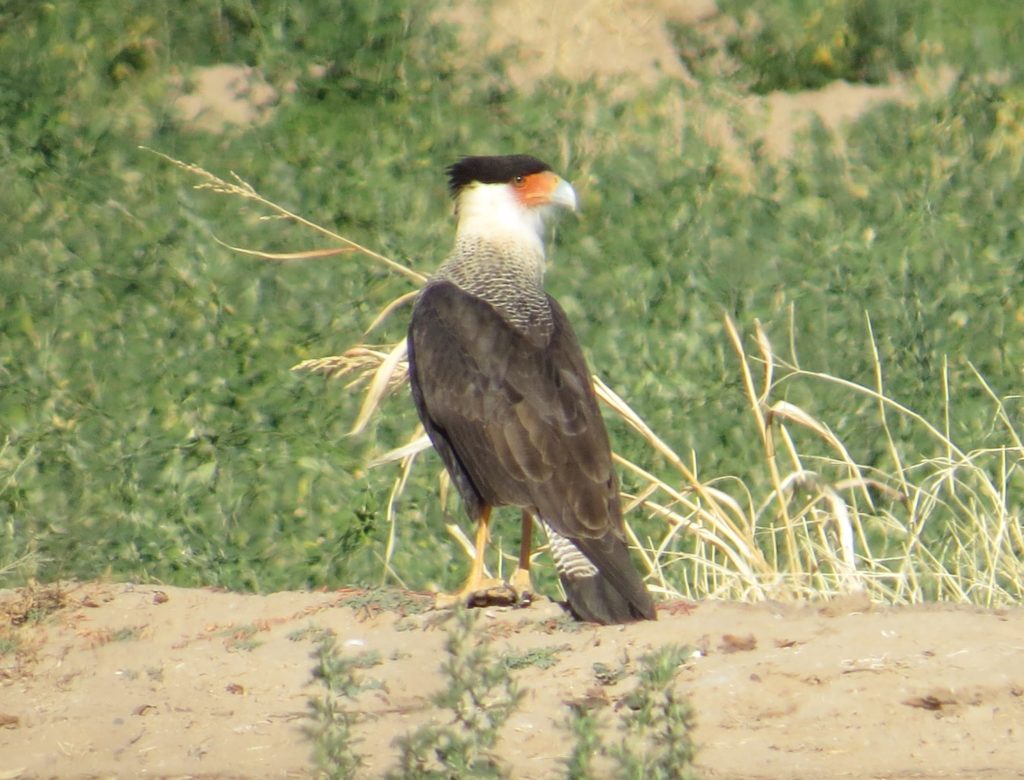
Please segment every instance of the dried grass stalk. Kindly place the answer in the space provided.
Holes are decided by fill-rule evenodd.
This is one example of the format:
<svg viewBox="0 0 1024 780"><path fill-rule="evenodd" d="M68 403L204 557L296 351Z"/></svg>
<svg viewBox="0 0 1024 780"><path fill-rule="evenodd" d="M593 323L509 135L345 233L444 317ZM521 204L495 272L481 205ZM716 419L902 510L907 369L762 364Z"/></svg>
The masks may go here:
<svg viewBox="0 0 1024 780"><path fill-rule="evenodd" d="M869 388L841 378L804 369L797 363L793 327L789 335L791 362L780 359L760 322L753 322L754 356L748 356L740 330L728 315L724 327L734 351L768 478L760 480L730 476L707 481L697 478L696 455L689 465L617 393L594 376L598 398L625 421L644 443L652 461L663 458L677 474L673 482L656 477L649 468L616 455L616 460L641 486L635 495L624 495L629 539L639 554L653 590L666 595L741 599L825 596L864 590L874 600L913 604L928 597L990 605L1015 602L1024 597L1024 549L1019 500L1024 460L1023 440L1003 402L975 370L976 378L991 398L1010 445L964 453L952 439L948 412L941 429L885 393L882 367L869 318L866 324L874 365L874 386ZM884 473L859 465L827 424L787 400L774 398L781 386L794 381L821 385L826 391L859 394L874 403L894 472ZM358 343L341 355L303 361L292 369L345 381L344 390L362 393L363 401L351 433L359 433L383 410L382 399L407 380L405 341L381 347ZM202 181L197 187L251 201L340 245L333 248L282 254L230 247L234 251L272 261L297 261L352 254L365 256L419 285L426 280L421 274L266 200L235 173L229 182L201 168L155 153ZM370 465L399 464L387 505L388 535L381 578L404 584L390 564L395 549L398 506L419 453L431 446L419 426L403 445L375 459ZM939 446L942 456L910 462L888 427L893 414L919 427ZM367 329L367 333L415 298L414 290L385 305ZM662 529L656 539L641 540L633 527L638 514L648 527ZM829 454L811 454L797 444L796 434L809 435ZM925 541L935 523L943 523L944 548L932 549ZM470 557L474 547L459 526L448 526L449 533ZM885 557L872 553L871 544L885 538L901 540ZM439 491L444 504L450 484L442 471ZM757 500L753 484L768 482L769 490ZM948 398L948 371L943 371L943 385Z"/></svg>

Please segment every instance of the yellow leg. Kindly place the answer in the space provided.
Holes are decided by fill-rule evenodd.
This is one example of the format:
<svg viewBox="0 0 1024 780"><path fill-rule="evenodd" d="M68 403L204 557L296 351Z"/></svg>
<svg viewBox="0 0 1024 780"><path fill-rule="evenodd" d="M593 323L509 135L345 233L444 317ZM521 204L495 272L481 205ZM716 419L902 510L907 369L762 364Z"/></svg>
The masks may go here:
<svg viewBox="0 0 1024 780"><path fill-rule="evenodd" d="M478 521L475 539L475 550L469 576L463 588L463 592L469 592L476 589L477 584L485 582L484 571L484 561L487 543L489 539L489 531L491 512L491 507L486 507Z"/></svg>
<svg viewBox="0 0 1024 780"><path fill-rule="evenodd" d="M518 565L510 581L510 585L516 596L516 603L523 605L531 602L533 592L529 569L531 561L533 519L528 511L523 510L522 514L520 551Z"/></svg>
<svg viewBox="0 0 1024 780"><path fill-rule="evenodd" d="M514 603L515 597L501 580L484 577L484 557L489 536L491 507L486 507L478 521L475 543L475 554L466 583L459 592L452 594L438 594L434 603L437 608L449 608L460 604L465 606L505 604Z"/></svg>

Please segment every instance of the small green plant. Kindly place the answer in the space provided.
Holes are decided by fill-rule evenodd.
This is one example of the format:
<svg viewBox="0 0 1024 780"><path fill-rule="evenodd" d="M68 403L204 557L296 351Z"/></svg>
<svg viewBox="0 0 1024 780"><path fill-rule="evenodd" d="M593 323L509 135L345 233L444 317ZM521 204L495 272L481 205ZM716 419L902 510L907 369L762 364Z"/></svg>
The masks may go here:
<svg viewBox="0 0 1024 780"><path fill-rule="evenodd" d="M13 632L0 635L0 657L16 653L22 646L22 641L19 635Z"/></svg>
<svg viewBox="0 0 1024 780"><path fill-rule="evenodd" d="M355 700L359 693L372 685L357 678L356 671L380 664L379 654L366 652L353 656L347 656L340 652L333 634L323 634L313 655L316 661L313 672L313 678L324 686L325 692L322 696L311 698L308 702L312 724L305 727L304 732L313 743L313 757L317 776L334 780L351 779L364 760L355 750L356 741L351 731L359 716L346 702Z"/></svg>
<svg viewBox="0 0 1024 780"><path fill-rule="evenodd" d="M221 634L227 637L225 644L226 648L232 652L250 652L263 643L255 638L256 634L263 630L260 626L253 624L249 624L244 626L234 627L226 630Z"/></svg>
<svg viewBox="0 0 1024 780"><path fill-rule="evenodd" d="M396 612L403 616L416 615L424 612L432 607L432 598L418 594L392 588L375 587L364 589L354 589L340 599L344 606L371 614L378 612Z"/></svg>
<svg viewBox="0 0 1024 780"><path fill-rule="evenodd" d="M594 757L600 755L602 748L597 713L581 706L572 705L571 714L566 724L572 738L572 749L566 761L566 780L585 780L593 776L592 764Z"/></svg>
<svg viewBox="0 0 1024 780"><path fill-rule="evenodd" d="M474 636L475 613L460 609L454 616L455 623L448 636L446 644L447 658L441 669L448 682L447 687L431 698L435 705L452 713L448 723L430 723L396 740L400 753L399 766L387 776L392 779L499 778L510 776L492 754L501 728L519 705L523 695L511 677L503 660L493 658L487 639Z"/></svg>
<svg viewBox="0 0 1024 780"><path fill-rule="evenodd" d="M114 631L110 638L111 641L120 642L135 641L141 638L144 628L143 626L125 626Z"/></svg>
<svg viewBox="0 0 1024 780"><path fill-rule="evenodd" d="M616 685L627 673L628 662L628 658L623 658L614 666L600 662L595 662L592 667L595 677L600 684L604 686Z"/></svg>
<svg viewBox="0 0 1024 780"><path fill-rule="evenodd" d="M693 777L690 768L695 751L691 735L694 724L693 712L689 703L676 695L673 685L679 669L690 653L682 646L668 645L642 658L638 686L626 700L631 712L625 716L625 738L609 752L617 761L621 770L620 777L641 779L648 778L678 778Z"/></svg>
<svg viewBox="0 0 1024 780"><path fill-rule="evenodd" d="M597 713L574 705L566 726L573 738L573 748L566 762L568 780L582 780L593 776L593 759L598 756L611 759L616 767L613 777L634 779L683 780L694 777L692 766L695 748L691 735L695 718L689 703L675 693L674 684L679 668L690 654L686 648L676 645L667 645L641 658L637 687L623 700L629 711L623 716L621 741L609 746L600 736L602 725Z"/></svg>
<svg viewBox="0 0 1024 780"><path fill-rule="evenodd" d="M571 649L569 645L564 644L556 646L544 647L515 652L511 651L504 654L501 659L506 670L518 670L533 666L542 669L549 669L557 663L559 654L567 650Z"/></svg>
<svg viewBox="0 0 1024 780"><path fill-rule="evenodd" d="M286 638L290 641L295 642L302 641L309 639L320 642L335 635L332 629L321 627L311 624L303 628L294 630L288 633Z"/></svg>
<svg viewBox="0 0 1024 780"><path fill-rule="evenodd" d="M441 667L448 686L431 697L432 704L452 714L449 722L427 724L395 741L399 749L399 765L387 776L391 778L497 778L508 776L492 754L500 729L521 701L522 695L509 675L504 659L492 659L487 639L474 634L475 613L458 611L446 642L447 659ZM351 705L360 692L373 685L357 678L356 671L381 663L376 652L347 657L339 651L334 637L326 635L319 641L315 654L316 664L313 675L326 689L326 694L309 700L311 724L304 731L314 744L314 761L318 776L328 778L352 778L364 759L354 750L358 741L352 734L360 715Z"/></svg>

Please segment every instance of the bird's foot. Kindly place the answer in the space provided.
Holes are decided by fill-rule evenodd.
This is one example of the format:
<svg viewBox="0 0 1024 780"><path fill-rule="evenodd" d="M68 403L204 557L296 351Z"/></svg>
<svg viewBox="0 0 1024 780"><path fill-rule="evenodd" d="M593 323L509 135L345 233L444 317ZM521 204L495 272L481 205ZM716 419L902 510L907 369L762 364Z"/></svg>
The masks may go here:
<svg viewBox="0 0 1024 780"><path fill-rule="evenodd" d="M435 602L435 609L447 609L459 606L472 607L501 606L525 606L531 604L533 597L533 591L528 570L517 569L508 583L494 578L484 578L467 583L463 589L455 593L436 595Z"/></svg>
<svg viewBox="0 0 1024 780"><path fill-rule="evenodd" d="M465 587L457 593L445 594L438 594L435 600L435 609L446 609L459 606L472 607L497 606L510 606L517 603L515 592L502 580L490 578L482 578L474 582L467 583Z"/></svg>
<svg viewBox="0 0 1024 780"><path fill-rule="evenodd" d="M533 590L529 570L522 568L517 568L513 574L509 582L509 587L515 594L516 598L515 602L517 606L527 606L533 601Z"/></svg>

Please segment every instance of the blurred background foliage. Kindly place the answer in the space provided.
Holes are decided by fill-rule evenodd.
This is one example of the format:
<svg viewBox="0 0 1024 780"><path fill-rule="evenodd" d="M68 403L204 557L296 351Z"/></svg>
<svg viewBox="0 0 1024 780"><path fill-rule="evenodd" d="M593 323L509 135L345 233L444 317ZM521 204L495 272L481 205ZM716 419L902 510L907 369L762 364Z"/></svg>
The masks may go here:
<svg viewBox="0 0 1024 780"><path fill-rule="evenodd" d="M694 30L674 30L681 55L699 81L628 92L551 78L529 93L509 86L501 57L473 57L425 3L390 0L196 0L172 2L0 2L0 317L0 584L64 577L108 577L262 590L391 582L381 562L388 529L382 518L394 471L363 468L367 458L402 443L415 422L406 390L394 395L367 435L347 436L358 402L338 384L288 372L301 359L339 353L357 341L382 305L412 288L402 279L352 256L284 265L238 256L213 240L283 252L317 246L317 236L258 214L241 202L192 189L193 179L138 146L144 145L224 175L233 170L268 198L426 273L443 258L453 235L443 169L461 154L528 151L548 160L578 186L583 210L558 228L548 285L572 317L596 371L681 453L690 453L704 478L732 475L758 493L754 465L762 456L721 319L727 311L744 327L760 318L781 353L804 367L873 385L869 316L889 394L935 422L949 417L950 435L966 448L985 447L994 430L993 407L973 375L975 367L1002 397L1019 431L1024 317L1022 21L1015 4L850 0L720 3L729 32L702 40ZM839 136L815 125L788 159L768 156L730 99L723 98L749 163L738 176L726 150L671 108L681 101L819 86L835 78L872 82L938 62L957 68L952 90L913 105L891 104L867 114ZM442 522L462 509L437 505L437 459L419 465L401 506L393 568L408 587L453 586L464 565ZM199 65L238 63L254 67L279 96L267 120L213 133L191 129L174 107ZM832 427L862 464L893 468L866 399L793 384L789 397ZM907 424L893 433L927 459L935 445ZM385 344L403 336L405 309L370 338ZM615 419L612 436L625 455L640 459L639 445ZM726 73L709 65L723 50L735 65Z"/></svg>

